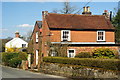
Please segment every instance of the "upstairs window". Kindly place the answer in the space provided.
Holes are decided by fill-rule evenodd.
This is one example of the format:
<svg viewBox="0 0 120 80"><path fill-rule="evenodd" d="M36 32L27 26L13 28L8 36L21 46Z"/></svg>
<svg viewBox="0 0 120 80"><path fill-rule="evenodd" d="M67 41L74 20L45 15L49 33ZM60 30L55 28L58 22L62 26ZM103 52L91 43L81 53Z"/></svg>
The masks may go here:
<svg viewBox="0 0 120 80"><path fill-rule="evenodd" d="M62 30L61 33L61 41L70 41L70 30Z"/></svg>
<svg viewBox="0 0 120 80"><path fill-rule="evenodd" d="M105 31L97 31L97 41L105 41Z"/></svg>
<svg viewBox="0 0 120 80"><path fill-rule="evenodd" d="M22 48L25 48L26 46L26 44L22 44Z"/></svg>
<svg viewBox="0 0 120 80"><path fill-rule="evenodd" d="M36 42L38 42L38 32L36 32Z"/></svg>

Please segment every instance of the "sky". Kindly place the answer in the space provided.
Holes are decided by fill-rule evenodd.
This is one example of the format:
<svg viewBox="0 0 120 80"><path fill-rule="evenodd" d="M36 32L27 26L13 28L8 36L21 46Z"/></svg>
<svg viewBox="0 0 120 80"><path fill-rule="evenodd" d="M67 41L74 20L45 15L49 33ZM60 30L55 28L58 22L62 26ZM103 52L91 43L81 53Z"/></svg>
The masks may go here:
<svg viewBox="0 0 120 80"><path fill-rule="evenodd" d="M42 19L42 11L46 11L51 12L55 9L59 9L63 8L63 2L26 2L28 1L24 2L7 2L7 0L6 0L2 2L0 2L0 18L1 16L0 22L3 24L0 24L0 39L3 38L1 39L9 37L14 37L14 33L17 31L21 32L20 33L20 35L24 36L28 34L28 32L32 31L34 27L36 21L41 21ZM91 2L87 5L90 6L90 11L91 11L93 15L102 15L103 11L106 10L110 11L114 11L115 10L113 9L118 7L118 2ZM81 14L83 10L81 9L85 6L86 2L71 2L71 5L75 6L78 10L81 10Z"/></svg>

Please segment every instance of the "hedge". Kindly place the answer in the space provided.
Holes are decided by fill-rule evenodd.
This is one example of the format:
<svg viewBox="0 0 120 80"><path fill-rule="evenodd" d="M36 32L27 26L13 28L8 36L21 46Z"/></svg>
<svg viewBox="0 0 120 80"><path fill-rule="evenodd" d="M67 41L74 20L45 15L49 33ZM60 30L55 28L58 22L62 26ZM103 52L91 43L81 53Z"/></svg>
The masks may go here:
<svg viewBox="0 0 120 80"><path fill-rule="evenodd" d="M94 67L106 69L111 70L119 70L120 72L120 60L118 59L102 59L88 58L72 58L58 57L44 57L43 60L44 62L57 63L64 64L79 65L83 66Z"/></svg>
<svg viewBox="0 0 120 80"><path fill-rule="evenodd" d="M17 67L17 65L19 65L22 61L23 60L27 60L27 53L23 52L3 52L2 54L1 52L2 58L2 62L3 62L5 66Z"/></svg>

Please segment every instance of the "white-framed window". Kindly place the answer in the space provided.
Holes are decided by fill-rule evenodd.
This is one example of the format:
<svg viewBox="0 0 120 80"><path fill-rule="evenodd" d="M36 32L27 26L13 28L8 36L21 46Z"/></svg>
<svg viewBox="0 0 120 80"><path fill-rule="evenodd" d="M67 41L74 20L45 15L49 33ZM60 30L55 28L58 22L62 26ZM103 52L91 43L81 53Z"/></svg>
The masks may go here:
<svg viewBox="0 0 120 80"><path fill-rule="evenodd" d="M61 41L70 41L71 40L70 37L70 30L61 30Z"/></svg>
<svg viewBox="0 0 120 80"><path fill-rule="evenodd" d="M105 41L105 31L97 31L97 41Z"/></svg>
<svg viewBox="0 0 120 80"><path fill-rule="evenodd" d="M53 50L52 49L51 56L56 56L57 52Z"/></svg>
<svg viewBox="0 0 120 80"><path fill-rule="evenodd" d="M36 65L38 65L38 58L39 50L36 50Z"/></svg>
<svg viewBox="0 0 120 80"><path fill-rule="evenodd" d="M36 42L38 42L38 32L36 32Z"/></svg>
<svg viewBox="0 0 120 80"><path fill-rule="evenodd" d="M68 49L67 52L67 56L71 58L74 58L75 56L75 49Z"/></svg>
<svg viewBox="0 0 120 80"><path fill-rule="evenodd" d="M22 44L22 48L25 48L26 46L26 44Z"/></svg>

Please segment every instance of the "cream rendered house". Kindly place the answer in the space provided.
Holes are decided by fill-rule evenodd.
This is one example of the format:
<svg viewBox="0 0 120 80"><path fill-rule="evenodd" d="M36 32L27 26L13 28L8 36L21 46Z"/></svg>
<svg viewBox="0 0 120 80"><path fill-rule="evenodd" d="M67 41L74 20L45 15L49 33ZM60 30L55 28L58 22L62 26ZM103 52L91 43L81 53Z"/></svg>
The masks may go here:
<svg viewBox="0 0 120 80"><path fill-rule="evenodd" d="M7 53L7 48L24 48L28 47L28 43L22 39L20 37L19 32L15 32L15 38L14 38L6 43L5 46L5 50Z"/></svg>

